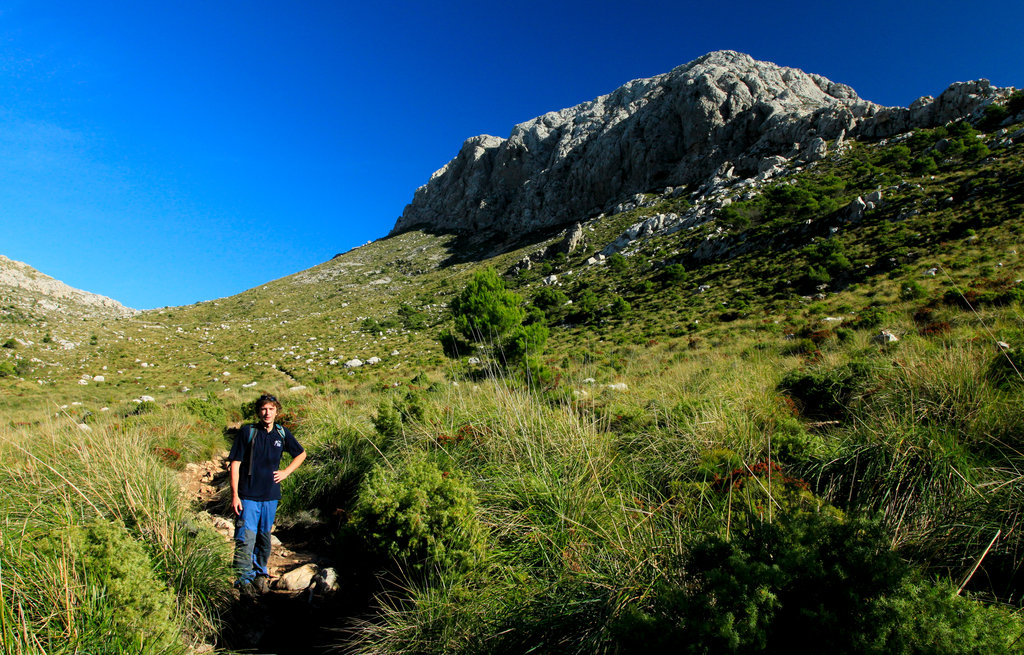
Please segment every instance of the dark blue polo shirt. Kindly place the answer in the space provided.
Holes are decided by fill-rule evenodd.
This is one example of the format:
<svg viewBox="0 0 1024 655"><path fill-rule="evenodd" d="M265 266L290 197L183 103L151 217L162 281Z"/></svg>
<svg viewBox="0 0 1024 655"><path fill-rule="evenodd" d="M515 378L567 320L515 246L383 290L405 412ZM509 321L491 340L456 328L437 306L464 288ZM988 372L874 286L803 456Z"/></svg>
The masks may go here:
<svg viewBox="0 0 1024 655"><path fill-rule="evenodd" d="M269 433L261 428L259 424L254 424L255 431L251 444L248 441L249 426L242 426L235 438L227 460L241 462L239 473L239 497L247 500L264 501L281 499L280 484L273 481L273 472L279 469L283 451L287 452L294 457L305 451L287 428L283 428L284 439L275 426Z"/></svg>

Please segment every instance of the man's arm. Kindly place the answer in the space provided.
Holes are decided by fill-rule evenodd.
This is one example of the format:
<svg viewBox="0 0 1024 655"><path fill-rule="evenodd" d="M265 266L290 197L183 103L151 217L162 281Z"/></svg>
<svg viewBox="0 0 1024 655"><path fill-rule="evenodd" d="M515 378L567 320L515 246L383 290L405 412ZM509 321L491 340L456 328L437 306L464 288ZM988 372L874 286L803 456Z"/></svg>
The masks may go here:
<svg viewBox="0 0 1024 655"><path fill-rule="evenodd" d="M278 470L273 473L273 477L275 482L279 483L289 476L290 474L302 464L306 457L306 452L304 451L294 457L288 467L284 469Z"/></svg>
<svg viewBox="0 0 1024 655"><path fill-rule="evenodd" d="M242 508L242 503L238 494L239 478L239 471L241 462L237 460L230 461L230 481L232 493L232 508L236 514L241 514Z"/></svg>

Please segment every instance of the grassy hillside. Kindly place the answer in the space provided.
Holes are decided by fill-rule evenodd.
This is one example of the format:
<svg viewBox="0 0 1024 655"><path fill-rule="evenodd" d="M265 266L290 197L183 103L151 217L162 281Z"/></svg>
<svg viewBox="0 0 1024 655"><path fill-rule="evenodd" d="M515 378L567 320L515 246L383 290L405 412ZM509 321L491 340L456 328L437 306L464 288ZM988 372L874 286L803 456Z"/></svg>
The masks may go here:
<svg viewBox="0 0 1024 655"><path fill-rule="evenodd" d="M1024 226L1024 155L1020 124L998 127L991 116L980 131L960 123L875 143L860 143L765 182L721 188L708 221L670 233L635 240L597 264L586 263L632 225L654 215L686 212L700 197L650 195L634 210L584 220L585 247L556 255L560 234L527 235L517 244L411 231L355 249L319 266L229 298L114 319L48 324L4 320L3 426L3 487L24 490L4 499L3 635L25 651L60 634L104 634L104 598L117 599L117 572L97 576L86 542L117 541L151 571L152 594L131 601L164 608L174 594L181 609L152 630L149 645L214 638L226 562L166 490L168 471L226 446L225 426L243 420L243 405L264 390L278 395L311 457L288 481L283 515L300 513L329 527L337 559L388 582L351 637L362 652L625 652L670 646L696 652L805 650L849 652L1017 652L1020 642L1023 387L1020 234ZM489 267L517 294L524 323L548 329L547 343L511 365L507 350L453 335L449 308L476 273ZM9 572L56 560L63 577L9 578ZM59 615L43 609L49 596L67 598ZM187 581L169 553L191 558ZM877 190L874 208L853 209Z"/></svg>

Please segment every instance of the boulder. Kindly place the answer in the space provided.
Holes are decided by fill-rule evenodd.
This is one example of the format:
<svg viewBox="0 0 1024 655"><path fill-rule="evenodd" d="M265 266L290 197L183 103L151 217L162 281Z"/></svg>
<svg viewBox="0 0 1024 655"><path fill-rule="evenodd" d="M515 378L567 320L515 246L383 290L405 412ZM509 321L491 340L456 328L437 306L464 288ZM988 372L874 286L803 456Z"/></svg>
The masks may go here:
<svg viewBox="0 0 1024 655"><path fill-rule="evenodd" d="M298 591L305 590L310 584L314 577L319 571L319 566L314 563L309 563L283 574L275 581L273 585L275 589L290 591Z"/></svg>
<svg viewBox="0 0 1024 655"><path fill-rule="evenodd" d="M872 342L879 344L889 344L898 342L899 338L895 336L891 331L883 330L872 338Z"/></svg>

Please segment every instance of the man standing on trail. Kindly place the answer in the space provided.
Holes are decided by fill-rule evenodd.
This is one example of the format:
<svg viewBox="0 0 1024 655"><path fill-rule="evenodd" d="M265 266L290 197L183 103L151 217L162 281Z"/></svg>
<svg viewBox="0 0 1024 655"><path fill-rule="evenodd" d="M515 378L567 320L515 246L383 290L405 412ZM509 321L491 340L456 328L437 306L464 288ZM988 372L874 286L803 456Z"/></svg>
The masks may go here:
<svg viewBox="0 0 1024 655"><path fill-rule="evenodd" d="M229 454L232 507L236 515L234 567L237 575L236 587L251 591L253 584L260 593L266 591L269 580L268 562L271 550L271 532L278 503L281 498L280 483L302 464L306 457L305 451L287 428L275 423L282 406L274 396L265 394L257 399L255 406L258 422L240 427ZM279 470L283 451L291 454L293 459L285 469Z"/></svg>

